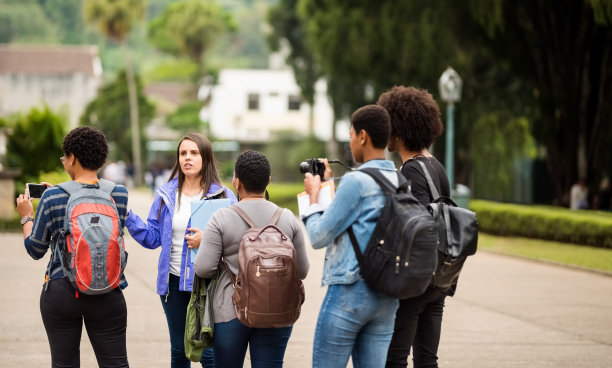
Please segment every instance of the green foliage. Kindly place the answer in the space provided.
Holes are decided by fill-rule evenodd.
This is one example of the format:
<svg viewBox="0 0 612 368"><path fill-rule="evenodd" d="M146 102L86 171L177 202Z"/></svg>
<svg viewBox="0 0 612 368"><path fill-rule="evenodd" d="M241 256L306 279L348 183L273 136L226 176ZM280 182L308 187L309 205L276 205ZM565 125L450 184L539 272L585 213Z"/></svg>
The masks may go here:
<svg viewBox="0 0 612 368"><path fill-rule="evenodd" d="M271 50L278 51L281 47L281 40L286 38L290 47L290 53L287 58L287 62L293 69L297 84L299 85L303 99L311 105L314 103L315 88L314 88L316 81L323 75L314 59L314 56L306 42L305 32L303 23L299 18L297 14L297 8L298 0L281 0L275 7L271 8L268 14L268 20L273 30L269 33L268 40Z"/></svg>
<svg viewBox="0 0 612 368"><path fill-rule="evenodd" d="M289 182L298 181L303 179L303 175L299 170L299 164L306 159L316 157L325 157L325 145L315 137L311 136L304 139L299 137L293 132L278 132L276 138L265 147L264 153L269 160L272 168L272 175L273 181L284 182Z"/></svg>
<svg viewBox="0 0 612 368"><path fill-rule="evenodd" d="M85 27L82 12L82 1L72 0L55 0L51 1L45 0L37 0L49 21L57 27L57 37L60 43L70 44L85 43L91 35L84 31Z"/></svg>
<svg viewBox="0 0 612 368"><path fill-rule="evenodd" d="M514 163L525 157L535 158L535 146L529 130L529 124L527 118L515 118L508 121L502 120L499 113L482 114L472 127L471 137L475 147L479 148L472 151L474 183L473 188L474 196L479 198L503 200L507 201L512 199L513 189L513 167ZM479 142L487 142L487 144L479 144Z"/></svg>
<svg viewBox="0 0 612 368"><path fill-rule="evenodd" d="M154 68L146 73L145 78L146 82L163 81L191 81L193 77L198 71L198 66L191 61L178 59L180 60L171 60L157 64Z"/></svg>
<svg viewBox="0 0 612 368"><path fill-rule="evenodd" d="M7 162L9 167L17 167L21 169L21 175L18 179L24 182L38 176L41 171L51 171L62 167L59 157L63 156L62 143L67 124L65 117L58 115L51 111L47 105L41 109L35 107L30 110L27 115L17 115L6 120L12 130L7 139Z"/></svg>
<svg viewBox="0 0 612 368"><path fill-rule="evenodd" d="M608 272L612 272L612 250L610 249L570 244L545 240L511 237L503 237L480 233L479 236L478 246L479 250L484 250L523 257L579 267Z"/></svg>
<svg viewBox="0 0 612 368"><path fill-rule="evenodd" d="M216 38L225 31L232 30L236 27L230 15L215 3L192 0L181 0L169 4L160 16L151 21L148 28L150 41L161 50L177 56L185 56L199 64L205 52L209 50Z"/></svg>
<svg viewBox="0 0 612 368"><path fill-rule="evenodd" d="M202 122L199 116L199 113L202 107L202 103L198 101L189 102L180 106L171 114L167 117L166 121L170 127L184 135L190 132L201 132L207 135L208 127L208 123Z"/></svg>
<svg viewBox="0 0 612 368"><path fill-rule="evenodd" d="M96 127L104 132L111 148L110 159L130 161L132 157L130 114L128 92L125 72L121 71L113 81L100 88L98 96L87 105L78 123L82 126L88 125ZM136 89L138 98L141 144L141 150L144 154L147 140L144 132L154 115L154 105L147 100L143 93L140 79L136 75Z"/></svg>
<svg viewBox="0 0 612 368"><path fill-rule="evenodd" d="M96 25L100 33L105 36L118 43L123 42L125 38L130 32L133 26L136 21L144 18L145 10L144 0L124 0L120 1L110 0L85 0L83 7L84 16L87 23Z"/></svg>
<svg viewBox="0 0 612 368"><path fill-rule="evenodd" d="M45 15L41 8L35 0L0 0L0 43L23 42L35 42L39 43L54 42L57 40L57 28Z"/></svg>
<svg viewBox="0 0 612 368"><path fill-rule="evenodd" d="M298 194L304 191L303 182L295 183L278 183L273 180L267 189L269 196L270 200L279 206L290 209L295 215L298 215L297 193Z"/></svg>
<svg viewBox="0 0 612 368"><path fill-rule="evenodd" d="M478 214L479 231L497 235L510 236L516 236L590 245L598 247L612 248L612 213L571 210L563 208L547 206L532 206L500 203L477 200L472 200L469 207Z"/></svg>

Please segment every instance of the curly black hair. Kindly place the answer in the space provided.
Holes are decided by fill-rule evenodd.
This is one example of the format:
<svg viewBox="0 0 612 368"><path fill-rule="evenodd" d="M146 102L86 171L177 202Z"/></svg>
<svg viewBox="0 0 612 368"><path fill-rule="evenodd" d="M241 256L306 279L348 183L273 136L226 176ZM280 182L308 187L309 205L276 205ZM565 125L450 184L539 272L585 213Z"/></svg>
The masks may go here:
<svg viewBox="0 0 612 368"><path fill-rule="evenodd" d="M377 104L385 108L388 112L391 118L391 137L396 137L402 140L405 148L411 151L418 151L430 147L436 139L444 130L440 116L440 111L436 102L432 96L427 90L414 88L415 87L395 86L388 91L382 94L378 99Z"/></svg>
<svg viewBox="0 0 612 368"><path fill-rule="evenodd" d="M105 135L98 129L86 126L76 128L69 132L64 138L62 146L65 156L72 154L77 158L83 168L90 170L99 170L104 164L108 154L108 146Z"/></svg>
<svg viewBox="0 0 612 368"><path fill-rule="evenodd" d="M263 193L268 185L271 172L271 166L266 156L259 152L248 150L243 152L237 157L235 165L235 175L244 186L245 190L252 193Z"/></svg>
<svg viewBox="0 0 612 368"><path fill-rule="evenodd" d="M372 143L375 148L386 148L390 131L390 118L388 112L383 108L381 106L370 104L357 109L351 116L351 123L356 133L359 133L362 129L366 131L370 137Z"/></svg>

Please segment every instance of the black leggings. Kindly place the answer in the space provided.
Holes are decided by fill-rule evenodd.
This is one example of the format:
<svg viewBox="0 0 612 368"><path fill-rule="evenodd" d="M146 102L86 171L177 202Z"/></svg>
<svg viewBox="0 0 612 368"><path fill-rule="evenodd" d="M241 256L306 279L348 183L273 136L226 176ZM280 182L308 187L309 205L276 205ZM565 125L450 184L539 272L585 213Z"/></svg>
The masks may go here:
<svg viewBox="0 0 612 368"><path fill-rule="evenodd" d="M437 354L440 337L443 312L446 295L442 289L430 287L421 295L410 299L400 300L400 305L396 313L394 333L389 347L386 364L386 368L405 368L408 364L408 358L412 348L414 368L437 368Z"/></svg>
<svg viewBox="0 0 612 368"><path fill-rule="evenodd" d="M127 311L125 300L122 291L117 288L108 294L92 296L79 293L77 299L75 290L66 278L49 281L48 291L43 287L40 300L40 309L49 342L53 367L80 367L80 344L83 322L96 356L99 367L128 367L126 343Z"/></svg>

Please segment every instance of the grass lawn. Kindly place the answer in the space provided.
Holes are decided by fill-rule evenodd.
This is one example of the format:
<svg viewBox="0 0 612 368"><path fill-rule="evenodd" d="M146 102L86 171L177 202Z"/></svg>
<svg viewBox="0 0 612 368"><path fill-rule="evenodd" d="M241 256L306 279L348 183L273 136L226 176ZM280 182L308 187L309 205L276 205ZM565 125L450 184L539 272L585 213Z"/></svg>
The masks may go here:
<svg viewBox="0 0 612 368"><path fill-rule="evenodd" d="M612 249L601 248L542 240L514 237L504 237L496 236L480 233L478 245L479 249L490 250L496 252L524 257L532 259L543 260L603 271L612 273Z"/></svg>

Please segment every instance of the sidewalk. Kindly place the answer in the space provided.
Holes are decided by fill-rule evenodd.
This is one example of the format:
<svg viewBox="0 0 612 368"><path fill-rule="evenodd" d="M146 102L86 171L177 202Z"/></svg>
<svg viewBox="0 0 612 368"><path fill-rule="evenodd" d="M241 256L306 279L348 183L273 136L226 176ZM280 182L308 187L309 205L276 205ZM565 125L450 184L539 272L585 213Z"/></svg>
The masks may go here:
<svg viewBox="0 0 612 368"><path fill-rule="evenodd" d="M481 252L467 260L456 296L447 299L439 355L440 367L466 368L555 367L612 367L612 277ZM0 259L1 298L0 303L0 367L44 367L50 364L49 350L39 310L40 288L48 257L35 262L24 252L21 234L0 234L4 254ZM128 237L126 246L130 255L126 275L130 286L125 291L128 308L128 353L131 367L169 367L169 345L167 328L162 308L154 287L159 250L151 251L141 247ZM309 249L311 268L305 283L307 297L300 318L294 328L285 357L286 367L294 368L310 367L313 335L319 308L325 291L320 285L324 252ZM153 196L133 191L130 195L130 207L142 217L146 217ZM81 367L98 367L84 331L81 347Z"/></svg>

